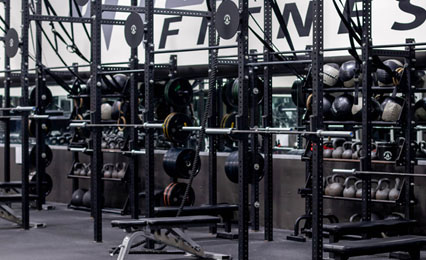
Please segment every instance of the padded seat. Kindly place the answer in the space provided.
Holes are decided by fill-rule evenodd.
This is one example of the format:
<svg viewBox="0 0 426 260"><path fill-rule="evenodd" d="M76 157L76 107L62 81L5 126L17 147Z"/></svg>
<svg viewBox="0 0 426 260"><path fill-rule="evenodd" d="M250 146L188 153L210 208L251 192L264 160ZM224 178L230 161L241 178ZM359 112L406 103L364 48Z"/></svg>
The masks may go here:
<svg viewBox="0 0 426 260"><path fill-rule="evenodd" d="M357 256L368 255L398 251L402 251L410 253L412 259L419 259L420 249L422 246L426 245L426 237L423 236L407 235L405 236L392 237L384 238L380 238L364 240L352 241L341 241L337 243L329 244L323 244L324 251L334 253L336 259L347 259L352 256Z"/></svg>
<svg viewBox="0 0 426 260"><path fill-rule="evenodd" d="M139 229L147 226L152 229L167 228L176 228L195 227L206 226L216 224L220 222L220 218L211 216L184 216L180 217L170 217L148 218L144 218L137 220L115 220L110 223L114 227L118 227L122 229L129 229L127 228Z"/></svg>
<svg viewBox="0 0 426 260"><path fill-rule="evenodd" d="M323 230L331 233L350 234L354 235L355 234L362 234L368 232L381 232L401 228L405 228L415 224L417 220L377 220L375 221L352 222L342 223L331 223L323 225Z"/></svg>
<svg viewBox="0 0 426 260"><path fill-rule="evenodd" d="M194 206L184 207L181 213L182 216L197 215L219 215L232 214L233 212L238 210L238 205L228 204L220 204L216 205ZM179 207L155 207L154 211L156 216L161 217L171 217L176 215L178 211Z"/></svg>

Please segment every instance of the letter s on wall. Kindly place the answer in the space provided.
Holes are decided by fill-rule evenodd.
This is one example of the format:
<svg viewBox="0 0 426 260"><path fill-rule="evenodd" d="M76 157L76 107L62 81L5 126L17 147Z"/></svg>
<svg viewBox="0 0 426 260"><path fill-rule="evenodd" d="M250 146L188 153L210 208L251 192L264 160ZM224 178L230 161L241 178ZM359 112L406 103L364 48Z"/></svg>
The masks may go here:
<svg viewBox="0 0 426 260"><path fill-rule="evenodd" d="M424 23L426 19L426 10L421 7L414 5L409 1L411 0L396 0L399 1L399 8L403 11L407 13L411 14L415 16L415 18L412 22L408 23L403 23L395 22L392 27L393 30L397 30L402 31L415 29Z"/></svg>

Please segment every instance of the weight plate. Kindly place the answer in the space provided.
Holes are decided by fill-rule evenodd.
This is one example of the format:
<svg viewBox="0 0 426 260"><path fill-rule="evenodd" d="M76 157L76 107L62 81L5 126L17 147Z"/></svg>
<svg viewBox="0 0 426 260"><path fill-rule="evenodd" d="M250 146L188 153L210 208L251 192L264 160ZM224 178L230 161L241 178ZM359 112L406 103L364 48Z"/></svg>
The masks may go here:
<svg viewBox="0 0 426 260"><path fill-rule="evenodd" d="M165 206L176 206L174 207L180 206L182 201L184 198L185 191L187 187L188 184L184 183L170 183L166 188L163 193L164 203ZM195 193L192 187L190 187L188 197L185 201L185 206L190 206L194 204L195 200Z"/></svg>
<svg viewBox="0 0 426 260"><path fill-rule="evenodd" d="M223 101L227 106L234 107L234 108L238 106L236 105L235 105L232 99L232 88L234 81L233 79L229 79L223 87L222 92L222 97Z"/></svg>
<svg viewBox="0 0 426 260"><path fill-rule="evenodd" d="M18 34L16 30L12 28L10 28L5 36L5 44L6 54L9 58L13 58L17 53L19 48L19 38Z"/></svg>
<svg viewBox="0 0 426 260"><path fill-rule="evenodd" d="M263 100L263 90L264 88L263 81L256 77L254 80L254 84L251 87L250 97L254 97L255 103L257 104L261 104ZM238 106L239 86L239 82L237 78L233 83L232 86L230 93L231 96L228 99L231 104L232 107L236 107Z"/></svg>
<svg viewBox="0 0 426 260"><path fill-rule="evenodd" d="M42 107L46 107L50 105L52 103L53 97L51 92L49 88L45 86L42 86L40 90L41 94L41 105ZM36 100L37 100L36 96L37 88L35 87L33 87L30 92L30 96L29 103L30 106L36 106Z"/></svg>
<svg viewBox="0 0 426 260"><path fill-rule="evenodd" d="M291 90L291 94L292 100L295 105L300 108L304 108L306 105L306 93L303 92L303 87L306 81L298 79L293 82Z"/></svg>
<svg viewBox="0 0 426 260"><path fill-rule="evenodd" d="M235 151L230 154L227 158L225 162L225 171L226 175L230 181L234 183L238 183L239 179L239 166L238 151ZM263 178L264 174L263 170L264 166L264 162L263 158L261 154L257 152L253 161L252 157L252 153L250 152L248 153L249 157L248 161L251 162L250 166L252 167L251 168L249 172L249 183L253 185L253 181L252 174L256 174L257 178L257 181L259 181Z"/></svg>
<svg viewBox="0 0 426 260"><path fill-rule="evenodd" d="M217 10L216 15L215 27L220 37L224 39L231 39L237 32L239 27L240 21L239 9L233 1L223 1Z"/></svg>
<svg viewBox="0 0 426 260"><path fill-rule="evenodd" d="M75 0L77 4L77 5L81 6L85 6L88 2L90 0Z"/></svg>
<svg viewBox="0 0 426 260"><path fill-rule="evenodd" d="M53 156L53 154L51 148L47 145L46 144L43 152L42 151L41 157L44 162L44 166L47 167L49 166L52 160ZM37 158L36 146L34 146L31 148L30 155L30 165L34 167L36 167L36 162Z"/></svg>
<svg viewBox="0 0 426 260"><path fill-rule="evenodd" d="M166 102L173 106L178 107L183 107L189 105L192 100L193 93L192 86L187 79L180 78L176 78L169 81L168 81L165 87L164 91L164 95Z"/></svg>
<svg viewBox="0 0 426 260"><path fill-rule="evenodd" d="M45 135L48 135L51 129L51 124L50 120L46 119L38 119L38 120L41 124L42 133ZM30 137L35 137L36 135L36 120L31 120L30 118L28 127Z"/></svg>
<svg viewBox="0 0 426 260"><path fill-rule="evenodd" d="M143 39L144 33L144 24L141 17L138 13L134 12L132 12L128 17L125 23L125 38L128 45L132 48L136 48L139 46Z"/></svg>
<svg viewBox="0 0 426 260"><path fill-rule="evenodd" d="M44 194L44 196L48 196L51 192L53 188L53 181L49 174L43 174L42 186L42 194ZM37 193L37 188L36 186L38 175L36 172L34 172L30 174L29 184L30 183L29 193L33 195L36 195Z"/></svg>
<svg viewBox="0 0 426 260"><path fill-rule="evenodd" d="M173 112L166 119L163 124L163 132L166 138L170 141L174 143L182 143L186 141L189 137L191 132L187 131L181 131L182 127L186 126L190 126L192 125L191 120L187 115L180 113Z"/></svg>
<svg viewBox="0 0 426 260"><path fill-rule="evenodd" d="M170 177L174 178L178 178L189 179L191 175L192 170L195 156L195 150L191 149L177 148L170 148L166 153L163 158L163 167L165 171ZM194 173L197 175L200 169L200 158L198 158L198 162L197 171Z"/></svg>

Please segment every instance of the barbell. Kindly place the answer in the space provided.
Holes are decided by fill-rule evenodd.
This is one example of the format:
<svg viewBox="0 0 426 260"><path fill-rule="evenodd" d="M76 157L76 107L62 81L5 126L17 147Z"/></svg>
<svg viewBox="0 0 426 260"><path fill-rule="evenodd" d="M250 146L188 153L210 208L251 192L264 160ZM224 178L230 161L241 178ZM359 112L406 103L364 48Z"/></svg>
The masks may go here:
<svg viewBox="0 0 426 260"><path fill-rule="evenodd" d="M190 136L190 132L203 130L201 126L191 126L192 124L191 119L185 114L173 112L165 119L163 123L150 123L146 122L141 124L92 124L85 122L71 123L70 127L76 128L97 127L130 127L148 129L162 129L165 136L169 141L176 143L183 143ZM204 130L207 135L222 135L267 134L283 134L306 135L314 135L318 137L353 137L353 132L349 131L326 131L322 130L314 131L301 131L293 130L290 128L260 127L256 127L244 130L242 129L236 129L232 127L227 128L205 128Z"/></svg>

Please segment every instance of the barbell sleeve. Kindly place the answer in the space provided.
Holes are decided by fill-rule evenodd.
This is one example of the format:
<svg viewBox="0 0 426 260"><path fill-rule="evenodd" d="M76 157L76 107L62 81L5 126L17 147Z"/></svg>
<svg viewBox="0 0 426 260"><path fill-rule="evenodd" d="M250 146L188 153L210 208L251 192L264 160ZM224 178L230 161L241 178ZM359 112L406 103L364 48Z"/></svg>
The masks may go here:
<svg viewBox="0 0 426 260"><path fill-rule="evenodd" d="M159 128L159 129L163 128L163 124L161 123L143 123L141 126L144 128L148 128L146 129L153 128Z"/></svg>
<svg viewBox="0 0 426 260"><path fill-rule="evenodd" d="M84 122L80 123L72 123L69 125L71 128L75 128L84 127L82 128L86 127L87 123L88 122Z"/></svg>
<svg viewBox="0 0 426 260"><path fill-rule="evenodd" d="M206 128L205 131L206 134L219 134L221 135L232 134L233 130L233 128Z"/></svg>
<svg viewBox="0 0 426 260"><path fill-rule="evenodd" d="M353 132L349 131L328 131L318 130L317 132L317 136L320 137L329 137L327 136L336 137L353 137Z"/></svg>
<svg viewBox="0 0 426 260"><path fill-rule="evenodd" d="M356 173L356 169L333 169L332 172L335 173L351 174L355 174Z"/></svg>
<svg viewBox="0 0 426 260"><path fill-rule="evenodd" d="M81 152L85 153L83 152L87 152L92 151L87 148L69 148L70 151L75 152Z"/></svg>
<svg viewBox="0 0 426 260"><path fill-rule="evenodd" d="M30 118L37 119L49 119L49 115L34 115L30 116Z"/></svg>

